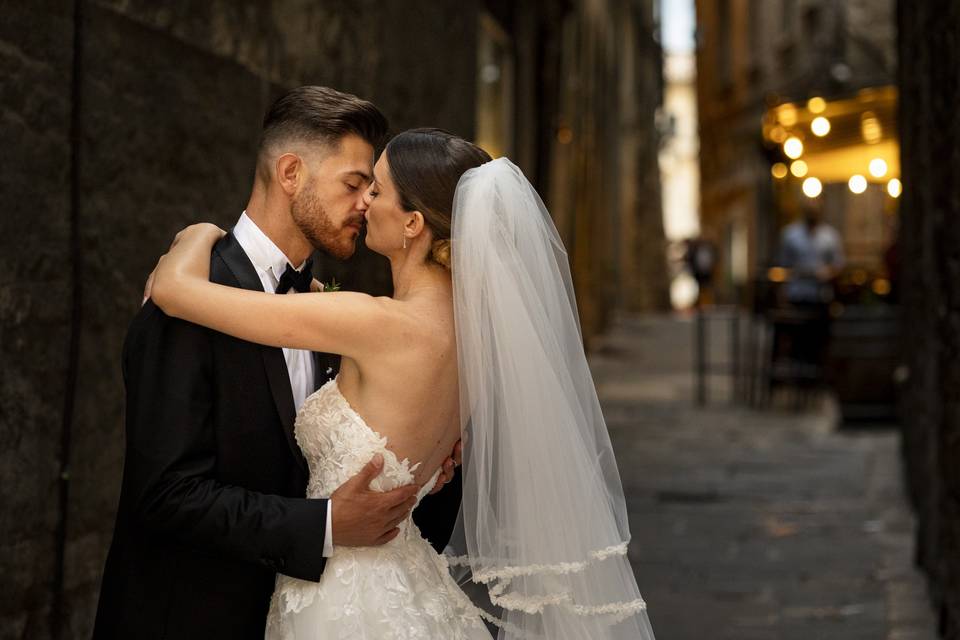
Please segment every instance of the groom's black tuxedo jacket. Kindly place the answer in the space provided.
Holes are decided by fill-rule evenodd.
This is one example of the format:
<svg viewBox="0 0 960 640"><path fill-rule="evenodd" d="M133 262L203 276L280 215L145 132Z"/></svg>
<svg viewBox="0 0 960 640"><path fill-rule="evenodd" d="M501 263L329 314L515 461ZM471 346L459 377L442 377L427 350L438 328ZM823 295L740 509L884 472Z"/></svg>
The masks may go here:
<svg viewBox="0 0 960 640"><path fill-rule="evenodd" d="M304 499L309 470L294 438L294 403L282 349L249 343L166 315L148 300L131 323L123 350L123 370L126 389L126 457L115 531L104 573L94 633L94 639L261 639L276 572L308 580L319 580L325 565L323 554L327 501ZM213 248L210 277L213 282L254 290L263 290L257 272L231 233ZM453 484L417 509L416 520L438 548L449 538L459 500L459 483ZM315 353L315 379L318 387L338 373L340 357Z"/></svg>

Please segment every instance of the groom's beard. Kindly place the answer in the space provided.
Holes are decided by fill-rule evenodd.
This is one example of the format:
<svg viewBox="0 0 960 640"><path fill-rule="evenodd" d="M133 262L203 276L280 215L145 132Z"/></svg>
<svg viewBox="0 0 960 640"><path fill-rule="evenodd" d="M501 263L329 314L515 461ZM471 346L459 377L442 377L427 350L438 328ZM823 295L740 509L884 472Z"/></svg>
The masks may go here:
<svg viewBox="0 0 960 640"><path fill-rule="evenodd" d="M315 248L339 260L347 260L354 254L356 247L356 239L347 233L349 229L343 228L337 228L330 219L318 196L313 189L309 188L291 202L291 215L301 232Z"/></svg>

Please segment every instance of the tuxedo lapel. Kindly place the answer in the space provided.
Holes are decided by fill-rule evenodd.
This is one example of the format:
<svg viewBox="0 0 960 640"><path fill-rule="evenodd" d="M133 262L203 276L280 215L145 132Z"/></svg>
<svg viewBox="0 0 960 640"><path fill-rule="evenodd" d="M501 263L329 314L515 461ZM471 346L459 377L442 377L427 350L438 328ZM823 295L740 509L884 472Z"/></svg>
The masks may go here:
<svg viewBox="0 0 960 640"><path fill-rule="evenodd" d="M283 427L288 444L295 459L303 471L307 471L306 462L296 441L294 430L296 411L287 367L283 352L280 348L258 345L262 356L270 390ZM215 247L218 252L243 289L263 292L263 286L252 263L231 232Z"/></svg>

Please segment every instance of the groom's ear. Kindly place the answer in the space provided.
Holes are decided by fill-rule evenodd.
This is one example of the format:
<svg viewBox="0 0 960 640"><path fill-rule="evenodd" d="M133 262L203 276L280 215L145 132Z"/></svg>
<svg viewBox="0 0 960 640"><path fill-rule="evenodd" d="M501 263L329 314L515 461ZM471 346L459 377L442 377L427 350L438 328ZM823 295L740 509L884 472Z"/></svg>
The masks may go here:
<svg viewBox="0 0 960 640"><path fill-rule="evenodd" d="M298 155L291 153L286 153L279 156L276 161L276 174L278 182L286 194L291 196L296 192L300 182L303 169L303 161Z"/></svg>

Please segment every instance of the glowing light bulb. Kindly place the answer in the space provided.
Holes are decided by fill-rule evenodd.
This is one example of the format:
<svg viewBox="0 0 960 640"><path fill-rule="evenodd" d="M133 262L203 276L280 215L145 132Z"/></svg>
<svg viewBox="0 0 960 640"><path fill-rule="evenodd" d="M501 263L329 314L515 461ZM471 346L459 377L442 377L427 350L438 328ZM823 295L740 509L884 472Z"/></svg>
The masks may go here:
<svg viewBox="0 0 960 640"><path fill-rule="evenodd" d="M865 177L856 173L849 179L848 184L850 191L856 194L861 194L867 189L867 181Z"/></svg>
<svg viewBox="0 0 960 640"><path fill-rule="evenodd" d="M811 130L816 136L821 137L826 136L832 128L829 120L823 116L819 116L811 122Z"/></svg>
<svg viewBox="0 0 960 640"><path fill-rule="evenodd" d="M873 282L872 286L872 290L877 294L882 296L887 295L891 292L891 284L889 280L882 278L878 278Z"/></svg>
<svg viewBox="0 0 960 640"><path fill-rule="evenodd" d="M816 114L821 113L825 110L826 106L826 101L821 97L813 97L808 100L807 105L808 110L812 113Z"/></svg>
<svg viewBox="0 0 960 640"><path fill-rule="evenodd" d="M855 193L862 193L867 190L867 179L862 176L859 173L854 175L850 176L850 180L847 182L847 186Z"/></svg>
<svg viewBox="0 0 960 640"><path fill-rule="evenodd" d="M784 153L791 159L797 159L802 155L804 147L800 139L793 137L789 137L783 144Z"/></svg>
<svg viewBox="0 0 960 640"><path fill-rule="evenodd" d="M820 180L815 177L809 177L804 180L802 187L803 193L810 198L814 198L820 195L822 191L822 184Z"/></svg>
<svg viewBox="0 0 960 640"><path fill-rule="evenodd" d="M886 162L880 158L875 158L869 162L869 171L871 175L877 178L883 177L887 173L888 167Z"/></svg>
<svg viewBox="0 0 960 640"><path fill-rule="evenodd" d="M808 166L806 162L802 160L797 160L792 162L790 166L790 173L796 177L799 178L806 176L808 172Z"/></svg>
<svg viewBox="0 0 960 640"><path fill-rule="evenodd" d="M786 127L791 127L795 125L797 121L797 112L795 107L791 104L783 104L778 110L778 121Z"/></svg>
<svg viewBox="0 0 960 640"><path fill-rule="evenodd" d="M775 282L784 282L787 278L787 269L780 267L773 267L768 270L768 280Z"/></svg>
<svg viewBox="0 0 960 640"><path fill-rule="evenodd" d="M772 165L771 169L771 173L774 178L780 179L785 178L788 172L787 167L783 162L777 162Z"/></svg>
<svg viewBox="0 0 960 640"><path fill-rule="evenodd" d="M894 198L898 198L902 192L902 184L900 180L896 178L890 179L887 184L887 191L890 196Z"/></svg>
<svg viewBox="0 0 960 640"><path fill-rule="evenodd" d="M861 133L865 142L872 144L879 142L882 137L882 127L879 119L873 111L866 111L861 116Z"/></svg>

